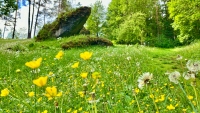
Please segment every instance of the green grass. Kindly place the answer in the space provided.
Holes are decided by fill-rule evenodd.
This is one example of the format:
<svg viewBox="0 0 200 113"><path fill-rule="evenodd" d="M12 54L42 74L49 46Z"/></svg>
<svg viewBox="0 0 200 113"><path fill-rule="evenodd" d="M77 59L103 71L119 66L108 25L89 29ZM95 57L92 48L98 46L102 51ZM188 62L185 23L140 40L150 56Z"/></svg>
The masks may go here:
<svg viewBox="0 0 200 113"><path fill-rule="evenodd" d="M6 88L10 91L8 96L4 97L0 97L0 113L11 112L9 113L18 112L29 113L47 110L50 113L64 113L68 112L73 113L77 112L82 113L86 112L93 113L97 112L100 113L135 113L139 112L150 113L155 113L157 110L161 113L181 113L185 108L187 113L190 113L196 110L200 111L199 99L200 83L198 76L195 83L198 84L194 87L190 85L191 80L185 81L182 76L180 80L180 86L169 81L168 76L164 74L167 72L179 71L181 74L187 71L186 65L187 59L200 60L200 42L197 42L188 46L171 49L164 49L141 46L136 46L116 45L112 47L105 47L95 46L79 48L75 48L67 50L63 50L64 54L63 58L59 60L54 59L56 55L61 49L61 44L69 39L65 39L41 42L36 42L33 40L4 40L0 39L0 91ZM138 85L137 80L144 72L149 72L153 74L153 79L148 86L139 90L139 93L135 94L133 90L138 90ZM33 70L26 66L25 63L41 57L43 58L39 73L32 73ZM55 86L59 92L63 92L61 97L56 97L49 101L45 94L45 88ZM42 76L48 76L48 80L46 85L42 87L37 87L32 81ZM80 54L86 51L93 52L92 58L86 61L80 58ZM92 72L98 72L101 74L101 78L95 79L92 78ZM84 72L88 72L88 76L84 79L79 75ZM79 67L74 69L70 66L79 61ZM90 104L88 99L100 100L99 102ZM166 108L171 104L176 107L173 111ZM36 96L30 97L29 98L28 93L34 91ZM85 94L82 98L78 93L85 90ZM194 96L191 102L187 99L188 95ZM178 54L184 58L181 60L176 60ZM49 72L53 72L53 76L49 76ZM164 100L160 99L162 94L164 96ZM19 73L16 72L17 69L21 69ZM154 98L150 98L150 95L154 95ZM42 97L41 101L37 100ZM186 95L182 92L185 91ZM85 87L84 84L88 84Z"/></svg>

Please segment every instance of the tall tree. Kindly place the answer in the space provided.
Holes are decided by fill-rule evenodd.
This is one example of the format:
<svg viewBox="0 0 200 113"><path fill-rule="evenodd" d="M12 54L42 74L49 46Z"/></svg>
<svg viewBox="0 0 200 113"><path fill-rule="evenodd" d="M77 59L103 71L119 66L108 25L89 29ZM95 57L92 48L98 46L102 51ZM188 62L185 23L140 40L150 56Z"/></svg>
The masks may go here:
<svg viewBox="0 0 200 113"><path fill-rule="evenodd" d="M200 33L200 0L172 0L168 3L170 18L174 20L173 24L172 24L174 29L179 31L181 33L178 36L179 40L184 43L189 43L193 40L195 39L199 39Z"/></svg>
<svg viewBox="0 0 200 113"><path fill-rule="evenodd" d="M121 9L122 5L123 6L121 2L120 1L122 0L112 0L109 5L107 11L106 21L105 26L104 34L108 35L106 37L110 39L116 39L116 29L120 27L119 26L123 21L123 11Z"/></svg>
<svg viewBox="0 0 200 113"><path fill-rule="evenodd" d="M36 34L36 29L38 20L39 12L41 4L41 0L40 0L35 4L38 4L37 10L35 23L34 28L34 38Z"/></svg>
<svg viewBox="0 0 200 113"><path fill-rule="evenodd" d="M120 24L120 26L117 30L117 42L123 44L134 44L138 43L143 44L145 36L146 23L145 18L146 20L145 14L144 14L140 12L136 13L135 13L131 15L130 15L124 23Z"/></svg>
<svg viewBox="0 0 200 113"><path fill-rule="evenodd" d="M2 38L2 30L0 28L0 38Z"/></svg>
<svg viewBox="0 0 200 113"><path fill-rule="evenodd" d="M31 37L31 28L30 30L31 26L31 0L27 0L29 1L29 5L28 18L28 34L27 39L30 39Z"/></svg>
<svg viewBox="0 0 200 113"><path fill-rule="evenodd" d="M155 10L154 11L155 4L159 0L112 0L110 4L109 5L107 15L107 27L106 34L110 34L109 35L108 37L112 39L116 39L116 33L117 35L116 29L119 28L120 24L121 24L125 21L126 21L129 16L135 13L140 12L146 15L146 21L149 21L154 17L152 15ZM147 28L148 26L148 22L147 23ZM148 29L152 30L151 28Z"/></svg>
<svg viewBox="0 0 200 113"><path fill-rule="evenodd" d="M15 36L16 25L17 19L17 9L15 12L14 23L13 31L12 38L13 40Z"/></svg>
<svg viewBox="0 0 200 113"><path fill-rule="evenodd" d="M17 8L16 0L1 0L0 3L0 17L7 15L8 15L16 10Z"/></svg>
<svg viewBox="0 0 200 113"><path fill-rule="evenodd" d="M162 4L161 5L161 13L162 17L161 15L162 19L161 17L162 24L163 26L162 27L163 31L162 29L163 32L162 33L166 38L175 39L177 38L175 38L177 34L176 33L173 28L171 24L173 23L173 21L170 17L169 19L169 13L167 3L171 0L161 0Z"/></svg>
<svg viewBox="0 0 200 113"><path fill-rule="evenodd" d="M87 29L92 33L90 34L95 34L98 38L101 33L101 30L103 23L105 20L105 9L102 3L102 1L99 1L99 0L95 2L92 6L91 14L88 19L86 25L87 25Z"/></svg>

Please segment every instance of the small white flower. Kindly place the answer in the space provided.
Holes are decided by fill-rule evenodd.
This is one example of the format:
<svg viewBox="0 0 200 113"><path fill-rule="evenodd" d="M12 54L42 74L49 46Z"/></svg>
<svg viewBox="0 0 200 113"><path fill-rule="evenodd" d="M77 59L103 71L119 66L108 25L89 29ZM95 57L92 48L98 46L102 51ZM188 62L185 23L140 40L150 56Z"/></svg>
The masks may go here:
<svg viewBox="0 0 200 113"><path fill-rule="evenodd" d="M150 80L152 80L153 76L154 75L148 72L143 73L140 77L139 77L137 81L138 81L138 88L142 89L143 88L145 84L149 84Z"/></svg>
<svg viewBox="0 0 200 113"><path fill-rule="evenodd" d="M130 55L129 57L126 58L129 62L131 59Z"/></svg>
<svg viewBox="0 0 200 113"><path fill-rule="evenodd" d="M195 61L189 60L186 65L189 71L193 72L197 72L200 71L200 61Z"/></svg>
<svg viewBox="0 0 200 113"><path fill-rule="evenodd" d="M99 101L99 99L95 100L91 100L87 101L91 104L100 102Z"/></svg>
<svg viewBox="0 0 200 113"><path fill-rule="evenodd" d="M140 66L140 62L137 62L136 65L138 68Z"/></svg>
<svg viewBox="0 0 200 113"><path fill-rule="evenodd" d="M176 61L177 60L182 60L183 57L181 55L177 55Z"/></svg>
<svg viewBox="0 0 200 113"><path fill-rule="evenodd" d="M61 40L61 37L58 37L57 40Z"/></svg>
<svg viewBox="0 0 200 113"><path fill-rule="evenodd" d="M178 84L179 77L181 76L179 72L177 71L175 71L169 74L169 79L170 81L176 83L174 84Z"/></svg>
<svg viewBox="0 0 200 113"><path fill-rule="evenodd" d="M31 73L39 73L40 71L39 67L38 69L32 70Z"/></svg>

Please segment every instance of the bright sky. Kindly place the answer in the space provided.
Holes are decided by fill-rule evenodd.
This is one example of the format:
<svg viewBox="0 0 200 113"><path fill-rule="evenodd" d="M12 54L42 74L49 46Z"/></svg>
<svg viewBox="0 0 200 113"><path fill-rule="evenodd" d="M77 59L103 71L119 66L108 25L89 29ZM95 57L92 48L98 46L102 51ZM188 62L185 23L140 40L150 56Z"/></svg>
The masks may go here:
<svg viewBox="0 0 200 113"><path fill-rule="evenodd" d="M21 28L27 28L28 22L28 6L24 7L21 7L23 8L19 10L21 13L21 19L17 19L17 24L16 29L19 30ZM90 6L90 5L95 3L96 0L68 0L73 2L73 4L78 4L76 3L80 2L82 6ZM103 5L106 7L108 7L108 6L111 1L112 0L102 0ZM2 32L3 32L5 21L0 20L0 28ZM4 37L6 37L10 31L10 27L7 27L8 30L6 31ZM26 32L28 31L24 31L22 32Z"/></svg>
<svg viewBox="0 0 200 113"><path fill-rule="evenodd" d="M83 6L91 6L89 5L94 4L96 0L71 0L74 1L76 3L80 2L82 5ZM103 4L103 5L107 7L108 5L111 1L112 0L101 0Z"/></svg>

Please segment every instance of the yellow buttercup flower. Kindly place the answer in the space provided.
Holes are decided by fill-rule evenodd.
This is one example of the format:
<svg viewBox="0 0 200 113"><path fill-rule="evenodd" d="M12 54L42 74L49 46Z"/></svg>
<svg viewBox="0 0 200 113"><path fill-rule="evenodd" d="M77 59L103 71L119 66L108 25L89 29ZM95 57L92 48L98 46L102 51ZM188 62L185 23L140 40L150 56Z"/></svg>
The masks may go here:
<svg viewBox="0 0 200 113"><path fill-rule="evenodd" d="M47 82L47 78L49 77L46 76L44 77L40 77L37 79L33 80L33 83L39 87L45 86Z"/></svg>
<svg viewBox="0 0 200 113"><path fill-rule="evenodd" d="M63 51L59 51L57 55L55 56L58 60L62 58L64 54L64 52Z"/></svg>
<svg viewBox="0 0 200 113"><path fill-rule="evenodd" d="M75 110L71 113L77 113L78 111L79 110Z"/></svg>
<svg viewBox="0 0 200 113"><path fill-rule="evenodd" d="M79 91L78 94L80 97L84 97L85 93L84 95L84 91Z"/></svg>
<svg viewBox="0 0 200 113"><path fill-rule="evenodd" d="M87 72L83 72L85 73L81 73L80 75L82 78L86 78L88 74Z"/></svg>
<svg viewBox="0 0 200 113"><path fill-rule="evenodd" d="M1 96L4 97L8 95L9 94L9 90L6 88L2 90L1 91Z"/></svg>
<svg viewBox="0 0 200 113"><path fill-rule="evenodd" d="M70 113L72 109L70 108L70 109L66 111L69 113Z"/></svg>
<svg viewBox="0 0 200 113"><path fill-rule="evenodd" d="M154 97L153 93L152 95L151 93L149 97L153 99Z"/></svg>
<svg viewBox="0 0 200 113"><path fill-rule="evenodd" d="M167 109L170 110L174 110L175 108L171 103L168 107L167 105Z"/></svg>
<svg viewBox="0 0 200 113"><path fill-rule="evenodd" d="M29 97L33 97L35 93L33 92L29 92L28 95Z"/></svg>
<svg viewBox="0 0 200 113"><path fill-rule="evenodd" d="M48 100L54 99L52 98L57 96L58 97L62 96L62 92L58 93L57 94L57 89L54 85L53 87L48 87L46 88L46 92L45 96L48 97Z"/></svg>
<svg viewBox="0 0 200 113"><path fill-rule="evenodd" d="M92 54L92 52L89 52L87 51L83 53L80 53L80 57L85 60L87 60L91 58Z"/></svg>
<svg viewBox="0 0 200 113"><path fill-rule="evenodd" d="M71 67L74 68L78 68L79 64L79 62L74 63Z"/></svg>
<svg viewBox="0 0 200 113"><path fill-rule="evenodd" d="M43 99L42 98L43 97L38 98L37 102L39 102Z"/></svg>
<svg viewBox="0 0 200 113"><path fill-rule="evenodd" d="M27 62L25 64L26 66L32 68L30 69L35 69L39 67L41 65L42 59L43 58L38 58L38 59L33 61Z"/></svg>
<svg viewBox="0 0 200 113"><path fill-rule="evenodd" d="M186 97L190 100L194 99L193 98L193 96L189 95Z"/></svg>
<svg viewBox="0 0 200 113"><path fill-rule="evenodd" d="M17 68L16 73L20 73L21 71L22 70L18 69Z"/></svg>
<svg viewBox="0 0 200 113"><path fill-rule="evenodd" d="M48 72L50 73L47 75L51 76L55 73L51 72Z"/></svg>
<svg viewBox="0 0 200 113"><path fill-rule="evenodd" d="M47 112L49 111L45 110L41 113L49 113Z"/></svg>
<svg viewBox="0 0 200 113"><path fill-rule="evenodd" d="M93 72L92 74L92 78L95 79L101 78L101 76L99 72Z"/></svg>
<svg viewBox="0 0 200 113"><path fill-rule="evenodd" d="M140 91L138 88L135 88L134 91L134 93L138 94Z"/></svg>
<svg viewBox="0 0 200 113"><path fill-rule="evenodd" d="M165 100L165 95L161 95L159 99L160 103L161 102Z"/></svg>
<svg viewBox="0 0 200 113"><path fill-rule="evenodd" d="M81 107L77 110L82 111L82 107Z"/></svg>
<svg viewBox="0 0 200 113"><path fill-rule="evenodd" d="M188 110L186 109L182 109L183 112L186 112Z"/></svg>

